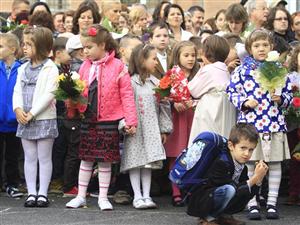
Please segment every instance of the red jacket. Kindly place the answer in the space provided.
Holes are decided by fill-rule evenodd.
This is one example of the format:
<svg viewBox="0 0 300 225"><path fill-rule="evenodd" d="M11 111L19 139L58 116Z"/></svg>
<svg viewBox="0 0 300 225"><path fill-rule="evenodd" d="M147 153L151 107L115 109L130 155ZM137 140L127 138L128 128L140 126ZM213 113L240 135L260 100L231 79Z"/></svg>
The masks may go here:
<svg viewBox="0 0 300 225"><path fill-rule="evenodd" d="M126 67L122 62L122 61L114 57L116 53L111 52L106 60L99 64L100 68L99 67L97 76L98 80L98 113L97 117L98 121L113 121L125 118L126 125L131 126L137 126L137 114L134 99L134 95L129 74ZM89 79L89 75L92 64L91 60L85 60L81 66L79 72L81 79L85 80L88 85ZM88 91L86 91L84 95L88 98Z"/></svg>

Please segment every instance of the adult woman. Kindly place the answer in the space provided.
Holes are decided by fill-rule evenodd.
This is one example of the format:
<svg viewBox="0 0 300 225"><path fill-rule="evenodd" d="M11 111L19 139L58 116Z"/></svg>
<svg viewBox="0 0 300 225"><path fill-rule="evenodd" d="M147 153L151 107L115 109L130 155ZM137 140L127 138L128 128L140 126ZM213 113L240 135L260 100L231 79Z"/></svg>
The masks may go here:
<svg viewBox="0 0 300 225"><path fill-rule="evenodd" d="M224 31L226 29L226 25L225 16L226 10L224 9L222 9L218 11L215 16L215 23L217 27L218 31Z"/></svg>
<svg viewBox="0 0 300 225"><path fill-rule="evenodd" d="M83 30L88 28L90 26L95 23L95 24L100 23L101 17L99 13L95 9L95 8L88 4L81 4L76 11L74 17L73 22L72 33L76 34L80 34Z"/></svg>
<svg viewBox="0 0 300 225"><path fill-rule="evenodd" d="M274 32L274 41L276 46L276 40L278 40L278 38L283 38L287 43L291 42L295 40L293 32L291 30L292 19L289 13L285 8L276 7L271 9L268 17L267 24L266 28Z"/></svg>
<svg viewBox="0 0 300 225"><path fill-rule="evenodd" d="M295 35L295 39L298 41L300 41L300 11L293 13L292 16L292 30L294 31Z"/></svg>
<svg viewBox="0 0 300 225"><path fill-rule="evenodd" d="M131 22L131 32L132 34L140 36L143 35L147 27L147 11L142 7L135 7L130 11L129 16L129 18Z"/></svg>
<svg viewBox="0 0 300 225"><path fill-rule="evenodd" d="M121 13L122 6L119 0L111 0L109 1L103 1L101 6L103 19L101 23L101 25L107 29L108 31L116 33L121 33L121 31L118 26Z"/></svg>
<svg viewBox="0 0 300 225"><path fill-rule="evenodd" d="M233 4L228 7L225 14L225 18L227 22L228 26L227 27L228 31L234 34L241 36L242 34L245 30L247 26L248 22L248 15L245 9L242 5L235 3L237 4Z"/></svg>
<svg viewBox="0 0 300 225"><path fill-rule="evenodd" d="M169 1L161 1L155 8L153 14L153 22L161 20L165 19L164 18L164 10L166 7L167 6L171 4Z"/></svg>
<svg viewBox="0 0 300 225"><path fill-rule="evenodd" d="M170 34L171 33L174 37L175 41L179 42L180 41L189 40L189 38L193 36L193 34L187 31L185 31L186 27L185 26L184 12L182 8L179 5L175 4L169 4L165 9L164 13L164 17L165 21L169 27Z"/></svg>

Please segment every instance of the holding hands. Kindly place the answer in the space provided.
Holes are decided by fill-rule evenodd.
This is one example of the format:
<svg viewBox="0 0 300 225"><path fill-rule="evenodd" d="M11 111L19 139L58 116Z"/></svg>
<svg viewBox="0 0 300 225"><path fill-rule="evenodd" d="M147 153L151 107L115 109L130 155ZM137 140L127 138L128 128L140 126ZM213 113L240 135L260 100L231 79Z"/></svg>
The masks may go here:
<svg viewBox="0 0 300 225"><path fill-rule="evenodd" d="M33 115L29 112L28 113L24 112L24 110L20 108L17 108L15 111L17 120L18 122L19 123L23 125L25 125L30 121L33 119Z"/></svg>
<svg viewBox="0 0 300 225"><path fill-rule="evenodd" d="M134 126L125 126L124 130L125 130L126 133L130 135L134 135L136 132L136 127Z"/></svg>

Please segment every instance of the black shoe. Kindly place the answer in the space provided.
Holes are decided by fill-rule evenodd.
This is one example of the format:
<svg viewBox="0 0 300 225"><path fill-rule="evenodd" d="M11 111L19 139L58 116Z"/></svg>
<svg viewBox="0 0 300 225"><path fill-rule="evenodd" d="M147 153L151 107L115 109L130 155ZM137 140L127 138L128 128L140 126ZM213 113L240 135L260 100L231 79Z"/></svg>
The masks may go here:
<svg viewBox="0 0 300 225"><path fill-rule="evenodd" d="M25 207L36 207L37 205L36 196L31 194L31 195L28 196L25 201L24 206ZM35 200L32 200L32 196L34 199ZM30 197L30 201L29 199Z"/></svg>
<svg viewBox="0 0 300 225"><path fill-rule="evenodd" d="M6 188L6 192L9 197L15 198L19 198L23 196L23 192L22 194L16 187L11 186L7 186Z"/></svg>
<svg viewBox="0 0 300 225"><path fill-rule="evenodd" d="M278 211L276 206L271 205L267 205L267 213L266 218L269 219L279 219L279 216ZM270 209L272 209L276 212L271 211L273 212L269 212Z"/></svg>
<svg viewBox="0 0 300 225"><path fill-rule="evenodd" d="M259 211L259 208L256 206L251 206L249 209L248 215L247 216L249 220L261 220L261 215Z"/></svg>
<svg viewBox="0 0 300 225"><path fill-rule="evenodd" d="M39 207L43 208L48 207L50 203L48 198L46 196L42 195L38 195L37 198L37 204L36 202L37 207Z"/></svg>

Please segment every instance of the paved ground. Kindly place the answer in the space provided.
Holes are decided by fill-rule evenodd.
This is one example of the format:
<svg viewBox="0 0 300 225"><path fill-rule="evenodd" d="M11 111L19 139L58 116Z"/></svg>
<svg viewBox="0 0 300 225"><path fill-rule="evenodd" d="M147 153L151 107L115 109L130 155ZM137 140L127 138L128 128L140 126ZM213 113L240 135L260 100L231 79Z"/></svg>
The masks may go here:
<svg viewBox="0 0 300 225"><path fill-rule="evenodd" d="M64 207L69 198L63 198L55 196L50 196L51 206L48 208L43 209L39 208L24 208L23 205L24 199L17 200L8 198L2 193L0 196L0 225L73 225L102 225L106 224L135 225L172 225L176 224L189 225L197 224L197 218L187 216L185 212L185 208L175 208L170 205L169 197L166 196L162 197L154 198L159 205L159 209L138 211L133 209L131 205L128 206L114 205L115 209L114 211L106 212L101 212L97 206L97 200L94 198L88 198L88 208L71 210ZM245 220L249 225L300 225L300 206L294 206L290 207L279 204L281 220L272 221L264 219L261 221L256 222L250 221L246 221L245 217L245 212L239 214L235 217ZM284 199L280 199L281 203Z"/></svg>

